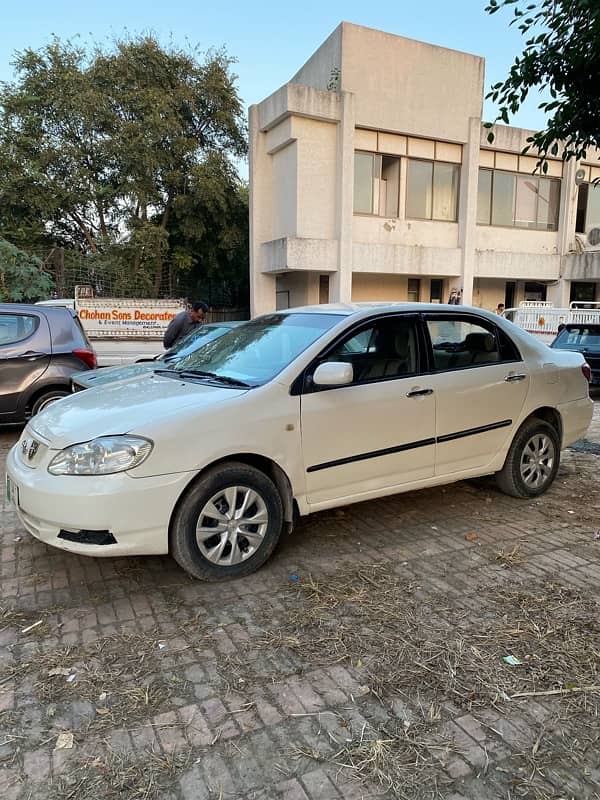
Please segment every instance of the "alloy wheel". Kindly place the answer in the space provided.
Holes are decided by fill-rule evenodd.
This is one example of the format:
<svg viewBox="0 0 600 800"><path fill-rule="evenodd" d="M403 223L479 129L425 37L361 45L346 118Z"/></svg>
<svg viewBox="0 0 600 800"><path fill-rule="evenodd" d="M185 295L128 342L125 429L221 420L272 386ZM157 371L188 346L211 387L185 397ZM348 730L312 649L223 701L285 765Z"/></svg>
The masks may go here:
<svg viewBox="0 0 600 800"><path fill-rule="evenodd" d="M538 489L551 479L555 458L555 449L554 444L549 436L543 433L537 433L528 440L523 449L520 461L520 475L526 486L531 489Z"/></svg>
<svg viewBox="0 0 600 800"><path fill-rule="evenodd" d="M262 543L268 527L269 517L265 502L258 492L246 486L229 486L213 495L200 512L196 528L196 540L201 552L208 561L219 566L232 566L246 560L258 550Z"/></svg>

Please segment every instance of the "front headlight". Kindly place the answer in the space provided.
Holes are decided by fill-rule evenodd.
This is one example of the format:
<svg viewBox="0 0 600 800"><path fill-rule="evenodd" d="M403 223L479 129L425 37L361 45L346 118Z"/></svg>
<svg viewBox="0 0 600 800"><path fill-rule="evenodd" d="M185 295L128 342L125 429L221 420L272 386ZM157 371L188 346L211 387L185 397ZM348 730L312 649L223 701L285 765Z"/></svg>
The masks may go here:
<svg viewBox="0 0 600 800"><path fill-rule="evenodd" d="M126 435L100 437L90 441L70 446L58 453L53 459L48 467L48 471L54 475L103 475L117 473L131 469L142 463L150 454L153 444L149 440L139 437Z"/></svg>

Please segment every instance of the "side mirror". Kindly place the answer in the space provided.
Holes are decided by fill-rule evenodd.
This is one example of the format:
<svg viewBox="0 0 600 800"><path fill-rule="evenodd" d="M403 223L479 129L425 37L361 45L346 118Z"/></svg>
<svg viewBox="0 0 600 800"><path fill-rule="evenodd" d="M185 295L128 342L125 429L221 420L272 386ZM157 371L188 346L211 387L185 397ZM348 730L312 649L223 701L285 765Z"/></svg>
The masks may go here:
<svg viewBox="0 0 600 800"><path fill-rule="evenodd" d="M344 362L327 362L319 365L315 371L312 380L314 385L321 386L343 386L351 384L354 378L352 365Z"/></svg>

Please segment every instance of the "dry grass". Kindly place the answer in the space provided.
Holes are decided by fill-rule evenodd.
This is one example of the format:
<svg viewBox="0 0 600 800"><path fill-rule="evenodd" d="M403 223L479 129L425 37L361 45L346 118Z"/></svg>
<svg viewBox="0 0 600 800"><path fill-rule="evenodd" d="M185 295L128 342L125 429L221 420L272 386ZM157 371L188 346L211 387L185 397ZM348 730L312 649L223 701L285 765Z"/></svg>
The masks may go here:
<svg viewBox="0 0 600 800"><path fill-rule="evenodd" d="M436 748L449 749L440 738L438 724L447 713L448 703L466 710L495 707L509 714L517 702L515 695L550 691L561 717L541 733L531 750L511 756L505 780L509 797L529 797L540 800L558 797L547 775L560 763L582 774L590 765L590 756L598 752L600 705L600 617L597 601L582 593L554 582L491 587L470 598L468 604L436 594L427 595L421 588L398 577L387 564L374 564L302 581L290 590L277 631L264 637L261 645L281 649L313 666L341 663L360 668L361 679L388 709L398 698L413 715L413 722L398 723L395 729L372 727L334 753L305 749L300 754L337 765L364 780L376 782L399 798L426 800L441 797L443 774L435 760ZM514 667L503 662L504 655L516 655L523 663ZM502 556L513 564L519 552L510 551Z"/></svg>
<svg viewBox="0 0 600 800"><path fill-rule="evenodd" d="M182 772L190 763L190 755L166 755L147 750L142 758L134 758L111 752L104 756L97 756L81 761L62 776L49 787L47 796L48 800L153 800L164 797Z"/></svg>
<svg viewBox="0 0 600 800"><path fill-rule="evenodd" d="M332 753L326 753L313 748L295 748L294 755L332 764L345 772L348 777L378 785L400 800L436 800L443 797L442 790L452 782L440 769L434 755L436 751L448 753L453 747L433 738L432 732L423 725L407 726L396 724L392 730L389 726L376 731L369 727L362 730L360 736Z"/></svg>
<svg viewBox="0 0 600 800"><path fill-rule="evenodd" d="M385 564L376 564L303 581L288 595L287 612L276 633L265 636L262 645L286 649L314 665L344 663L364 667L368 683L379 697L419 697L435 703L449 700L466 710L507 700L518 693L599 686L600 682L600 609L595 601L574 590L555 583L488 588L474 598L480 606L479 613L454 598L451 603L438 594L424 599L412 583L402 580ZM600 691L590 691L578 703L597 706ZM523 662L521 666L508 666L502 657L513 654Z"/></svg>
<svg viewBox="0 0 600 800"><path fill-rule="evenodd" d="M19 663L18 676L29 675L33 677L38 698L46 705L55 705L63 701L88 701L96 711L90 722L96 728L117 727L142 717L151 716L167 706L176 686L165 674L163 660L165 651L160 650L155 634L117 635L104 638L89 644L37 652L29 661ZM14 670L0 675L0 683L13 674Z"/></svg>
<svg viewBox="0 0 600 800"><path fill-rule="evenodd" d="M511 549L500 549L495 556L495 561L505 567L510 567L517 566L525 562L525 558L522 556L520 545L516 545Z"/></svg>

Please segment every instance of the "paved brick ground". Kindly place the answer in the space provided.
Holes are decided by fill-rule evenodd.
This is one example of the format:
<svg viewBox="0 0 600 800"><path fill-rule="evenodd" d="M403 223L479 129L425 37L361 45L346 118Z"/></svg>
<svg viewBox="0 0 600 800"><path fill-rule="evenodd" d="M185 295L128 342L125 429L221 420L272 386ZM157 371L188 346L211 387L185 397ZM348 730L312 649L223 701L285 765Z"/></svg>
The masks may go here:
<svg viewBox="0 0 600 800"><path fill-rule="evenodd" d="M600 590L600 541L595 538L599 508L600 412L586 441L565 453L557 484L542 501L522 502L500 495L488 482L466 483L367 503L306 519L282 545L271 562L256 575L220 586L191 582L169 558L87 560L50 550L24 533L10 508L1 508L0 534L0 798L128 798L278 800L322 800L372 798L600 798L600 727L598 723L600 642L592 611ZM370 602L398 603L398 587L403 585L416 628L427 642L464 626L463 644L486 670L500 655L483 650L477 633L490 622L489 587L518 591L551 583L550 595L573 607L573 625L585 609L590 621L582 635L592 643L585 664L570 664L555 635L556 655L562 671L539 692L572 685L583 669L596 690L566 696L546 695L509 699L501 687L486 700L433 694L432 680L445 677L424 662L421 673L430 681L406 683L400 666L395 689L388 683L377 689L377 662L390 664L386 642L360 659L338 658L326 642L337 640L333 628L306 628L296 619L299 641L288 636L294 615L315 620L311 581L334 580L364 564L365 573L357 573L361 591L371 582ZM387 759L403 756L401 779L390 785ZM18 434L0 431L0 461ZM390 571L389 588L377 579L377 568ZM509 566L498 561L498 554L519 554ZM557 632L541 630L541 643ZM528 620L504 619L513 628ZM69 746L57 749L61 733ZM375 634L366 624L365 642ZM340 604L340 629L346 623Z"/></svg>

